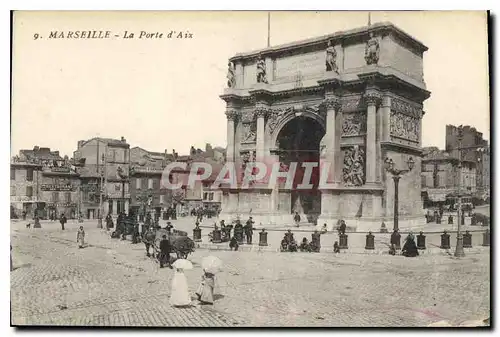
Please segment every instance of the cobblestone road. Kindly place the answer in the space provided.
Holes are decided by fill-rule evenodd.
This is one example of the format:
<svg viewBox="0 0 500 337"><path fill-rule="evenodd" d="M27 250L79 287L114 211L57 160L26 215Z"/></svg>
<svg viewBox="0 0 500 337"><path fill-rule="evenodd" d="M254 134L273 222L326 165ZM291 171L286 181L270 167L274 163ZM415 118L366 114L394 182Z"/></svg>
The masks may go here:
<svg viewBox="0 0 500 337"><path fill-rule="evenodd" d="M41 230L27 229L20 225L12 226L13 257L15 269L11 274L12 323L16 325L30 324L120 326L381 326L424 326L434 321L445 320L456 323L469 319L489 317L489 253L471 254L460 260L442 256L424 256L413 259L375 255L324 254L256 253L199 250L190 256L195 268L186 272L191 293L196 289L201 275L200 259L208 254L219 256L225 263L224 271L216 276L216 304L211 308L195 306L187 309L173 309L168 303L172 273L171 269L160 269L156 263L145 257L143 246L110 239L105 233L95 228L95 224L86 224L89 247L80 250L76 248L76 223L63 232L48 225Z"/></svg>

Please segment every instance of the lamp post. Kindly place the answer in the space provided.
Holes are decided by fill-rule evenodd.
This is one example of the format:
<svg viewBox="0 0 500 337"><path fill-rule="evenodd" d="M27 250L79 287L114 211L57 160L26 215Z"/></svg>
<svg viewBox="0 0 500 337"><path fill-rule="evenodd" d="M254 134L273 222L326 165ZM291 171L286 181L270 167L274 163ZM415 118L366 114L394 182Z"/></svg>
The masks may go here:
<svg viewBox="0 0 500 337"><path fill-rule="evenodd" d="M119 176L121 180L122 186L121 208L121 212L125 213L125 184L127 180L128 176L125 174L124 170L120 167L119 166L117 170L118 172L118 176Z"/></svg>
<svg viewBox="0 0 500 337"><path fill-rule="evenodd" d="M105 192L105 186L104 182L105 174L105 165L106 166L104 162L105 158L105 154L102 154L102 161L104 165L103 164L104 167L101 168L98 161L99 173L100 176L99 193L100 196L99 203L98 226L97 227L101 229L103 228L102 220L103 216L103 195Z"/></svg>
<svg viewBox="0 0 500 337"><path fill-rule="evenodd" d="M461 193L462 175L462 149L463 131L463 127L459 125L458 130L457 138L458 142L458 179L457 198L458 203L457 218L458 216L457 223L457 241L456 248L454 254L455 257L464 257L465 255L463 247L463 237L461 232L462 220L462 197Z"/></svg>
<svg viewBox="0 0 500 337"><path fill-rule="evenodd" d="M411 156L407 162L408 169L401 170L395 168L395 164L392 159L386 158L384 162L384 166L386 171L392 174L392 176L394 183L394 223L393 227L394 231L399 230L398 224L399 216L398 212L399 202L399 181L402 176L412 170L415 164L415 162Z"/></svg>

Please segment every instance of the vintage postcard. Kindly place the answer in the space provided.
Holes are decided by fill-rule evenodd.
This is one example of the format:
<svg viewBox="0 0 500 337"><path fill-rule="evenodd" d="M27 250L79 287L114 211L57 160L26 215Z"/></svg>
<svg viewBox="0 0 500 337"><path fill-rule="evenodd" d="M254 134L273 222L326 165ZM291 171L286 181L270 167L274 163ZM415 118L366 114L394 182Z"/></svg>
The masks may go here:
<svg viewBox="0 0 500 337"><path fill-rule="evenodd" d="M490 325L490 115L487 11L411 12L161 11L14 11L12 19L12 120L10 173L11 293L11 326L152 327L449 327Z"/></svg>

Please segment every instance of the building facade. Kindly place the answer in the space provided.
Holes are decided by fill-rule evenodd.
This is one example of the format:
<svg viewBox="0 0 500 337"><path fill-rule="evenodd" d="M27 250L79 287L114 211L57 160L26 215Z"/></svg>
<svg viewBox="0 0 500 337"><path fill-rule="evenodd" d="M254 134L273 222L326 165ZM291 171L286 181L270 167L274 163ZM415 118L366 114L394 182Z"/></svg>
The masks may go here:
<svg viewBox="0 0 500 337"><path fill-rule="evenodd" d="M22 218L23 211L27 218L32 218L37 214L43 216L42 211L44 207L43 203L40 197L40 187L42 180L42 165L32 161L28 162L27 161L21 162L18 160L12 160L10 167L10 214L11 218Z"/></svg>
<svg viewBox="0 0 500 337"><path fill-rule="evenodd" d="M130 150L130 146L123 137L119 140L115 139L95 137L89 140L83 140L78 142L77 149L73 155L75 162L79 163L79 170L81 175L88 178L88 182L85 182L85 189L90 188L94 183L97 176L97 184L103 187L97 188L103 192L103 209L102 216L109 214L116 217L122 211L126 212L129 208L130 200L129 186ZM83 213L88 215L97 216L101 213L99 207L95 208L95 204L86 201L83 207ZM90 198L93 192L90 192Z"/></svg>
<svg viewBox="0 0 500 337"><path fill-rule="evenodd" d="M69 219L76 219L81 209L80 182L79 175L70 165L61 165L63 166L52 167L44 166L42 172L42 183L40 187L40 197L45 203L45 212L47 219L57 219L63 214Z"/></svg>
<svg viewBox="0 0 500 337"><path fill-rule="evenodd" d="M399 188L400 226L410 225L421 220L423 213L420 194L421 121L424 114L423 103L429 96L423 77L423 54L428 48L390 23L378 23L371 26L236 55L230 59L228 87L221 97L226 103L227 129L226 161L236 163L236 167L244 167L251 161L280 163L287 167L292 162L300 162L296 176L304 175L303 163L330 164L331 169L323 178L330 186L319 190L320 172L313 170L313 189L299 191L295 181L293 189L285 189L280 186L269 188L265 181L246 189L240 187L223 189L222 216L228 222L240 216L252 215L257 222L273 224L293 222L292 213L299 212L304 219L333 227L339 219L345 219L350 226L359 230L377 230L382 222L391 223L393 218L394 188L392 176L383 169L384 158L390 158L403 169L411 156L417 166L401 179Z"/></svg>
<svg viewBox="0 0 500 337"><path fill-rule="evenodd" d="M460 168L458 160L452 153L433 147L423 149L421 173L422 198L425 209L442 205L449 205L457 203L456 196L458 191L465 195L463 202L468 203L472 202L472 198L477 194L477 189L476 184L477 180L476 163L473 161L463 160Z"/></svg>
<svg viewBox="0 0 500 337"><path fill-rule="evenodd" d="M490 152L488 144L488 141L483 138L483 133L478 131L474 126L462 126L462 137L461 142L459 145L458 136L459 127L452 125L446 125L446 151L450 152L453 156L458 158L458 150L461 146L461 156L463 161L475 163L476 169L476 189L475 198L480 199L484 199L489 198L490 190Z"/></svg>
<svg viewBox="0 0 500 337"><path fill-rule="evenodd" d="M139 147L135 147L130 150L130 163L131 161L130 177L131 212L139 216L140 220L144 218L147 212L152 212L161 218L166 218L167 210L173 205L172 196L172 191L164 188L161 182L163 171L166 165L174 159L174 155L169 155L165 149L165 153L154 152L150 152Z"/></svg>
<svg viewBox="0 0 500 337"><path fill-rule="evenodd" d="M35 214L42 218L47 218L51 209L57 209L50 199L47 195L47 187L52 181L47 177L46 173L52 171L63 171L70 170L68 157L60 157L59 151L51 151L51 148L35 146L32 150L20 150L18 155L13 157L11 163L11 216L20 217L24 211L27 216L32 218ZM61 212L64 209L60 207Z"/></svg>

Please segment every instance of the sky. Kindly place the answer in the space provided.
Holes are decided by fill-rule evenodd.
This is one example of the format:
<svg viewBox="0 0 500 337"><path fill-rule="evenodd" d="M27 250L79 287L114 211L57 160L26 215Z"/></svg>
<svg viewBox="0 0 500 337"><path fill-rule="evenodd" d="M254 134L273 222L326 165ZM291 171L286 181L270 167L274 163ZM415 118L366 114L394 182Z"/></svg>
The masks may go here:
<svg viewBox="0 0 500 337"><path fill-rule="evenodd" d="M123 135L131 145L159 152L176 150L180 154L187 154L191 145L203 149L206 143L226 147L226 131L225 102L219 98L226 85L227 60L234 54L267 47L267 12L17 12L14 19L11 153L16 155L20 149L31 149L36 145L50 148L71 156L79 141L97 136L119 139ZM424 55L424 78L431 96L424 104L423 145L444 148L446 124L475 126L488 140L490 130L489 107L487 29L485 12L371 12L371 22L391 22L430 48ZM368 12L272 12L271 17L271 46L367 25ZM137 35L141 31L166 33L173 31L193 34L192 39L126 39L94 40L46 39L53 30L108 30L121 35L126 31Z"/></svg>

